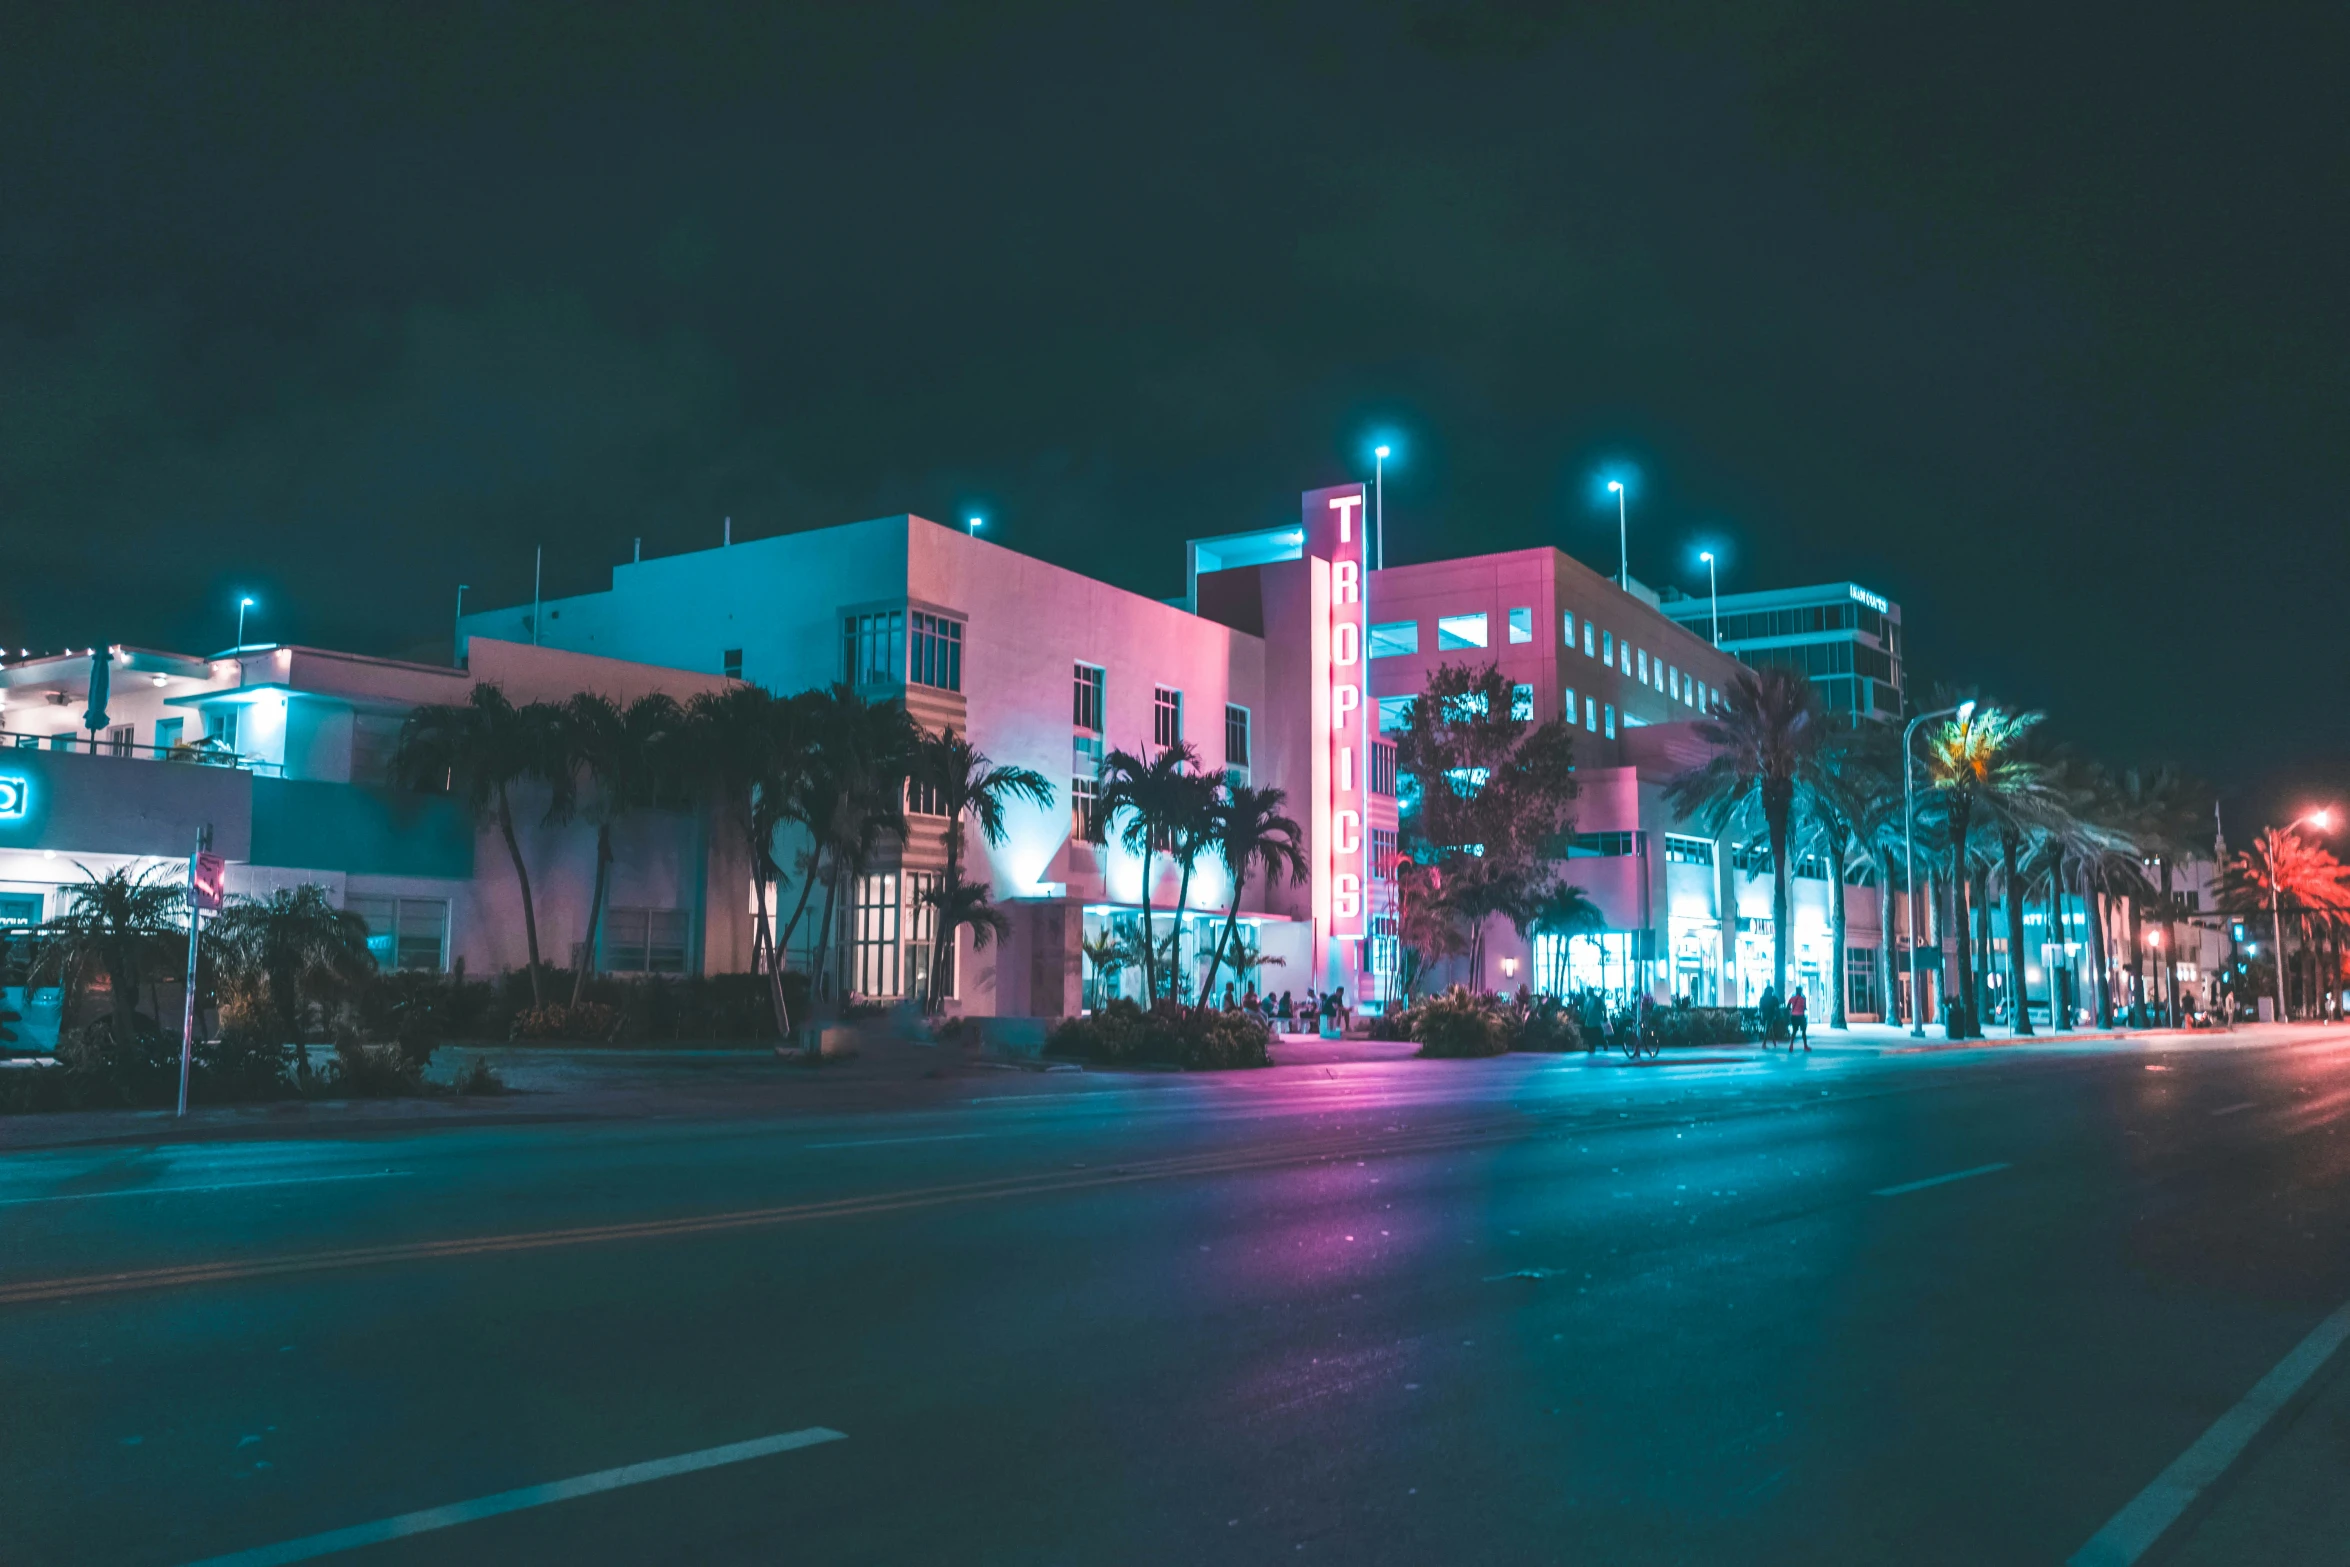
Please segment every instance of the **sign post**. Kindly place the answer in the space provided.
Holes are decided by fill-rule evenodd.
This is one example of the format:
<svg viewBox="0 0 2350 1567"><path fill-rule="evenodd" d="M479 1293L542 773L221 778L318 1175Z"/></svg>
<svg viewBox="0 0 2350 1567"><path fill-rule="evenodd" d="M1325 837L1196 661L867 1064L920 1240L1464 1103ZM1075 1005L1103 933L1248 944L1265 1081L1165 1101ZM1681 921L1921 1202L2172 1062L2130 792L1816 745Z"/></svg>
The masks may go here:
<svg viewBox="0 0 2350 1567"><path fill-rule="evenodd" d="M201 911L223 908L225 861L209 851L211 836L209 826L200 833L197 848L190 859L188 900L189 908L188 954L183 1012L183 1034L176 1116L184 1117L187 1110L197 1009L198 951Z"/></svg>

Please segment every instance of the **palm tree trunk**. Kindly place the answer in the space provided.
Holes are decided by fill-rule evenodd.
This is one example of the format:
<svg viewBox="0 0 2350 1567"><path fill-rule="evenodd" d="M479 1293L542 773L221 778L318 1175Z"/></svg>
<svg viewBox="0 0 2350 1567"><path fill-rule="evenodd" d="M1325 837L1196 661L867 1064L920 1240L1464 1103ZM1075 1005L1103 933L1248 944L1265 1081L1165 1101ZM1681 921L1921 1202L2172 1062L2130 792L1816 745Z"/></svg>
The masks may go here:
<svg viewBox="0 0 2350 1567"><path fill-rule="evenodd" d="M588 973L597 962L600 921L607 892L609 867L613 859L609 823L598 825L596 868L584 943L576 973L571 1005L575 1008L582 1005Z"/></svg>
<svg viewBox="0 0 2350 1567"><path fill-rule="evenodd" d="M2130 1025L2133 1029L2146 1027L2143 949L2142 911L2139 900L2134 893L2127 895L2129 922L2130 958Z"/></svg>
<svg viewBox="0 0 2350 1567"><path fill-rule="evenodd" d="M1766 793L1763 801L1773 869L1773 983L1783 1007L1788 997L1787 986L1790 881L1787 857L1792 801L1777 798L1775 792Z"/></svg>
<svg viewBox="0 0 2350 1567"><path fill-rule="evenodd" d="M530 983L534 1008L543 1006L540 952L531 883L514 827L510 802L506 786L502 782L498 789L498 812L500 828L516 874L520 890L525 924Z"/></svg>
<svg viewBox="0 0 2350 1567"><path fill-rule="evenodd" d="M2111 1028L2113 1018L2107 942L2107 910L2105 896L2100 892L2087 892L2084 897L2092 928L2088 945L2091 957L2093 985L2095 989L2097 1013L2097 1025L2100 1030Z"/></svg>
<svg viewBox="0 0 2350 1567"><path fill-rule="evenodd" d="M1953 955L1958 965L1958 1017L1951 1019L1950 1037L1963 1038L1979 1027L1972 954L1969 947L1967 897L1970 879L1966 862L1969 805L1964 795L1954 796L1950 817L1952 840L1951 882Z"/></svg>
<svg viewBox="0 0 2350 1567"><path fill-rule="evenodd" d="M1830 836L1829 867L1832 904L1832 950L1829 975L1830 1001L1829 1027L1833 1030L1848 1030L1846 969L1847 910L1843 869L1847 843L1844 834L1836 833Z"/></svg>
<svg viewBox="0 0 2350 1567"><path fill-rule="evenodd" d="M1878 871L1880 939L1878 953L1880 1021L1889 1024L1899 1022L1895 990L1894 936L1893 932L1892 857L1888 851L1878 856Z"/></svg>
<svg viewBox="0 0 2350 1567"><path fill-rule="evenodd" d="M1990 970L1990 918L1989 869L1987 865L1978 870L1970 892L1974 916L1974 940L1972 954L1976 975L1976 991L1979 998L1987 993ZM1983 1038L1982 1020L1979 1013L1975 1020L1974 1037Z"/></svg>
<svg viewBox="0 0 2350 1567"><path fill-rule="evenodd" d="M1157 973L1157 947L1153 917L1152 893L1155 856L1147 836L1142 858L1141 905L1143 944L1143 975L1145 983L1144 1011L1154 1008L1159 997Z"/></svg>
<svg viewBox="0 0 2350 1567"><path fill-rule="evenodd" d="M1212 951L1206 978L1203 982L1199 1007L1204 1010L1210 1005L1214 984L1236 929L1238 904L1245 881L1245 869L1235 876L1227 920Z"/></svg>
<svg viewBox="0 0 2350 1567"><path fill-rule="evenodd" d="M2053 933L2053 947L2044 941L2044 950L2050 954L2044 961L2050 980L2052 1032L2064 1032L2070 1023L2071 969L2067 952L2064 872L2065 864L2063 850L2059 848L2054 852L2049 877L2049 928Z"/></svg>
<svg viewBox="0 0 2350 1567"><path fill-rule="evenodd" d="M1183 921L1188 909L1188 891L1193 871L1193 865L1187 860L1182 866L1179 878L1178 898L1175 905L1168 989L1170 997L1179 1004L1185 991L1180 970L1182 955Z"/></svg>
<svg viewBox="0 0 2350 1567"><path fill-rule="evenodd" d="M2003 825L2001 832L2003 898L2007 936L2012 1005L2011 1037L2029 1037L2035 1033L2029 1015L2029 999L2026 984L2028 969L2024 947L2024 928L2023 890L2018 871L2018 835L2013 828ZM2054 1014L2054 973L2049 972L2052 1018Z"/></svg>

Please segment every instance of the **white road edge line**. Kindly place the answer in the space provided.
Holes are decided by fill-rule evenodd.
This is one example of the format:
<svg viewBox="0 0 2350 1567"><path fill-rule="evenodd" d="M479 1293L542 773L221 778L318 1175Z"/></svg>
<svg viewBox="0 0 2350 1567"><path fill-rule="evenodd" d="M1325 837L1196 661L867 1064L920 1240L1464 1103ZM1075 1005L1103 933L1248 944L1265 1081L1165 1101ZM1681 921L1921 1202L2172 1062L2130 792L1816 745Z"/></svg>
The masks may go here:
<svg viewBox="0 0 2350 1567"><path fill-rule="evenodd" d="M2001 1161L1942 1175L1874 1190L1871 1195L1881 1197L1890 1197L2000 1171L2011 1167L2009 1162Z"/></svg>
<svg viewBox="0 0 2350 1567"><path fill-rule="evenodd" d="M569 1479L519 1489L202 1560L189 1567L275 1567L430 1532L499 1515L845 1439L844 1433L822 1427L810 1428L601 1471Z"/></svg>
<svg viewBox="0 0 2350 1567"><path fill-rule="evenodd" d="M912 1135L805 1144L804 1150L821 1150L982 1139L995 1135L987 1132L955 1134Z"/></svg>
<svg viewBox="0 0 2350 1567"><path fill-rule="evenodd" d="M2232 1114L2255 1107L2256 1101L2246 1101L2211 1111L2211 1115L2215 1118Z"/></svg>
<svg viewBox="0 0 2350 1567"><path fill-rule="evenodd" d="M2328 1316L2204 1434L2068 1559L2067 1567L2130 1567L2162 1540L2204 1490L2219 1480L2250 1443L2350 1339L2350 1302Z"/></svg>
<svg viewBox="0 0 2350 1567"><path fill-rule="evenodd" d="M81 1193L68 1193L34 1197L0 1199L0 1207L54 1202L184 1194L198 1194L251 1188L390 1178L410 1175L412 1171L382 1170L373 1172L276 1178L197 1185L172 1185Z"/></svg>

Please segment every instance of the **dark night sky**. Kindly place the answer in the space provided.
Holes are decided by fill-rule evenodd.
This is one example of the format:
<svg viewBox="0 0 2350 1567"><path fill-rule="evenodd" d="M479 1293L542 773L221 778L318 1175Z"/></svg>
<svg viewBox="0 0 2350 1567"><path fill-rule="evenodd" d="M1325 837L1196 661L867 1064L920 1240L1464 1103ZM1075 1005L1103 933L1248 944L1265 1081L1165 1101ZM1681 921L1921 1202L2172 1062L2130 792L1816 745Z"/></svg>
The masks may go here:
<svg viewBox="0 0 2350 1567"><path fill-rule="evenodd" d="M0 630L11 647L119 640L207 650L230 641L236 593L262 597L255 635L401 653L443 645L457 581L485 605L528 597L531 545L547 544L550 592L597 586L613 560L717 541L897 511L989 514L1003 543L1156 595L1179 589L1181 539L1291 517L1297 490L1366 472L1372 431L1397 434L1388 533L1399 560L1556 542L1607 570L1614 524L1586 495L1598 463L1637 462L1634 573L1702 591L1699 540L1725 551L1725 589L1854 576L1905 603L1916 670L2024 704L2115 761L2173 758L2229 783L2250 810L2350 783L2342 622L2350 448L2350 136L2342 109L2350 14L2341 5L2056 6L1404 4L1342 6L318 7L10 7L0 22Z"/></svg>

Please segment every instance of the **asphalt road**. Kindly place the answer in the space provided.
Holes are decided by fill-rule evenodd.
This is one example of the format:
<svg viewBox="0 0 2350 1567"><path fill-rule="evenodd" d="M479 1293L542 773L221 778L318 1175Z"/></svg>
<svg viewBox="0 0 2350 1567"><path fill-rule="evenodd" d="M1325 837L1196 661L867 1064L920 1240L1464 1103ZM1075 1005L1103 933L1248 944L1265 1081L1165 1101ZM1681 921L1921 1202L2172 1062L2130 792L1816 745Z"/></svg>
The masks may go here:
<svg viewBox="0 0 2350 1567"><path fill-rule="evenodd" d="M1669 1563L2063 1562L2350 1296L2350 1037L2299 1031L2293 1040L1629 1066L1574 1057L1364 1065L1204 1078L1054 1077L913 1110L507 1126L21 1152L0 1157L0 1562L153 1564L309 1559L260 1549L344 1529L342 1562ZM499 1496L425 1534L409 1514Z"/></svg>

